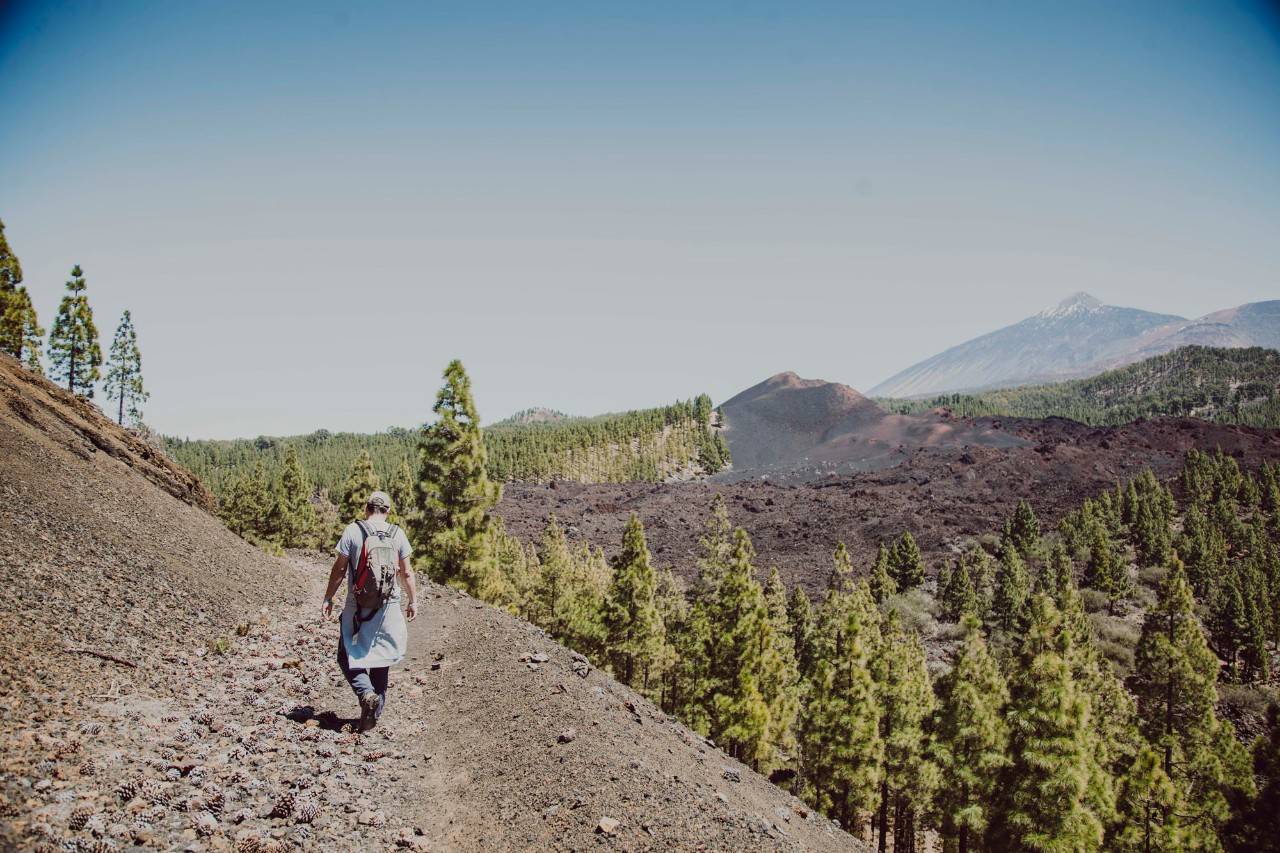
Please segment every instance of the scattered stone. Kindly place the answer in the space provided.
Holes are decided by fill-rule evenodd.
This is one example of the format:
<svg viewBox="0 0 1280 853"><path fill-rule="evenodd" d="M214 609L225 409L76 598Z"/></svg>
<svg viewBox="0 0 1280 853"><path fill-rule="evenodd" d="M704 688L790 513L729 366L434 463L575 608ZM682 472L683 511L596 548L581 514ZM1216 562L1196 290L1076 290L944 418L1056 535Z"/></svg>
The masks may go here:
<svg viewBox="0 0 1280 853"><path fill-rule="evenodd" d="M361 813L357 821L359 825L374 827L381 827L386 825L386 815L381 811L373 811L369 810Z"/></svg>
<svg viewBox="0 0 1280 853"><path fill-rule="evenodd" d="M573 742L577 737L577 732L575 728L570 728L563 731L559 734L557 739L560 744L567 744Z"/></svg>
<svg viewBox="0 0 1280 853"><path fill-rule="evenodd" d="M597 827L597 832L604 835L610 836L614 836L620 826L620 821L611 817L605 816L600 818Z"/></svg>
<svg viewBox="0 0 1280 853"><path fill-rule="evenodd" d="M729 767L725 767L723 770L723 778L731 782L738 783L742 781L740 772L737 769Z"/></svg>

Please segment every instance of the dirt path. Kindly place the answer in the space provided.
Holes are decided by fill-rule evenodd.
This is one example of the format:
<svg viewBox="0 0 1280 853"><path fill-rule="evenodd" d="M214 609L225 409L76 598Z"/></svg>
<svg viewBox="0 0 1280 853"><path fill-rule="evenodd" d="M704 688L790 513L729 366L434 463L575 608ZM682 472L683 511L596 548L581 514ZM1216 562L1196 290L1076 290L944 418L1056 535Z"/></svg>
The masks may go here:
<svg viewBox="0 0 1280 853"><path fill-rule="evenodd" d="M384 721L370 734L352 733L356 703L335 662L337 624L319 620L318 607L327 566L312 558L298 560L308 586L299 603L281 604L221 643L206 645L200 637L172 652L148 679L176 680L183 688L165 695L124 687L119 697L95 696L72 712L0 731L0 845L25 849L340 850L707 850L863 850L863 846L572 653L549 641L538 629L452 590L423 583L420 617L411 624L408 659L394 670ZM136 674L120 664L93 658L84 667L116 670L123 685Z"/></svg>

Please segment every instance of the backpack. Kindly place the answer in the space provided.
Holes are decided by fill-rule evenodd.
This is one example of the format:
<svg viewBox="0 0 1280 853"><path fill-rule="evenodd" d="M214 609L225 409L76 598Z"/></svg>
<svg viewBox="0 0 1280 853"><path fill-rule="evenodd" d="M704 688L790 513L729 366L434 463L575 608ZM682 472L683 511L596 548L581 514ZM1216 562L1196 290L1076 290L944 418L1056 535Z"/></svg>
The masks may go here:
<svg viewBox="0 0 1280 853"><path fill-rule="evenodd" d="M354 571L351 584L355 603L354 630L358 632L360 624L380 611L393 594L398 567L398 553L395 543L398 528L393 524L385 531L374 530L363 522L357 521L362 533L361 557ZM362 612L367 612L368 616L361 616Z"/></svg>

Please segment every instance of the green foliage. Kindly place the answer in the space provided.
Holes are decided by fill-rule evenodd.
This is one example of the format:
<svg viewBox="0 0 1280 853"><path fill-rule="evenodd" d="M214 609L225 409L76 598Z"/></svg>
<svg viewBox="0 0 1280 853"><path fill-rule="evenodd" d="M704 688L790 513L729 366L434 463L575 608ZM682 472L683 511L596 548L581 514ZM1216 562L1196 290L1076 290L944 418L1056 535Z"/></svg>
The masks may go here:
<svg viewBox="0 0 1280 853"><path fill-rule="evenodd" d="M881 711L880 734L884 744L883 769L878 820L880 837L884 838L889 830L891 814L895 838L905 839L913 834L917 813L927 808L937 783L938 771L927 750L926 725L934 712L935 698L926 666L926 653L915 633L904 630L897 612L891 610L883 626L881 653L875 666L878 697Z"/></svg>
<svg viewBox="0 0 1280 853"><path fill-rule="evenodd" d="M977 617L979 612L978 599L970 569L972 560L963 555L955 561L954 567L940 575L938 596L943 618L953 622L962 622L967 615Z"/></svg>
<svg viewBox="0 0 1280 853"><path fill-rule="evenodd" d="M48 348L51 378L60 383L64 383L73 394L92 399L102 360L97 331L86 295L86 284L81 268L77 265L71 271L72 278L66 284L67 293L62 299L50 333Z"/></svg>
<svg viewBox="0 0 1280 853"><path fill-rule="evenodd" d="M922 554L910 531L905 531L891 551L889 559L889 572L899 591L905 591L920 585L924 578L924 568Z"/></svg>
<svg viewBox="0 0 1280 853"><path fill-rule="evenodd" d="M344 527L352 521L364 518L366 503L372 492L380 488L380 483L374 472L372 461L368 453L363 453L354 461L343 489L339 508L340 524Z"/></svg>
<svg viewBox="0 0 1280 853"><path fill-rule="evenodd" d="M645 540L643 527L637 515L632 514L624 532L622 551L613 561L613 574L604 603L603 621L611 670L621 682L641 690L647 690L663 647L663 624L655 603L656 579Z"/></svg>
<svg viewBox="0 0 1280 853"><path fill-rule="evenodd" d="M315 509L311 502L312 489L301 467L296 451L290 449L286 455L274 503L275 517L272 523L278 540L283 547L305 548L318 546L318 521Z"/></svg>
<svg viewBox="0 0 1280 853"><path fill-rule="evenodd" d="M1090 739L1095 736L1087 726L1089 701L1071 674L1069 636L1061 631L1061 616L1049 596L1039 595L1032 602L1028 628L1019 652L1010 687L1010 765L1002 776L1001 790L996 798L988 837L991 847L1002 850L1047 851L1085 851L1101 849L1104 836L1103 818L1090 807L1088 793L1095 749Z"/></svg>
<svg viewBox="0 0 1280 853"><path fill-rule="evenodd" d="M1025 608L1030 591L1030 582L1024 561L1011 537L1006 537L1002 543L998 561L991 609L992 621L1007 635L1020 634L1025 617Z"/></svg>
<svg viewBox="0 0 1280 853"><path fill-rule="evenodd" d="M421 428L418 446L418 474L414 489L414 511L407 524L421 555L420 560L433 580L473 589L479 580L491 570L487 533L491 522L489 510L501 499L501 486L488 479L487 454L469 380L461 361L455 360L448 365L433 410L438 420Z"/></svg>
<svg viewBox="0 0 1280 853"><path fill-rule="evenodd" d="M127 414L133 423L140 423L143 417L139 406L149 398L149 393L145 391L142 378L141 355L130 311L124 310L110 348L104 386L107 398L117 402L117 420L123 426Z"/></svg>
<svg viewBox="0 0 1280 853"><path fill-rule="evenodd" d="M965 637L951 668L938 684L939 703L933 726L932 756L939 772L937 807L943 836L954 841L960 851L970 850L986 831L999 775L1009 762L1007 751L1009 733L1004 714L1008 693L1006 682L988 651L977 619L969 615L965 621Z"/></svg>
<svg viewBox="0 0 1280 853"><path fill-rule="evenodd" d="M1280 426L1280 352L1256 347L1227 349L1188 346L1088 378L1052 384L990 391L970 395L954 394L927 400L881 400L887 409L903 413L920 413L942 406L963 417L1012 416L1033 418L1064 417L1093 425L1118 425L1142 418L1187 417L1275 429Z"/></svg>
<svg viewBox="0 0 1280 853"><path fill-rule="evenodd" d="M878 549L877 555L868 578L869 588L872 596L876 603L880 604L898 592L898 586L891 572L892 557L888 548L881 542Z"/></svg>
<svg viewBox="0 0 1280 853"><path fill-rule="evenodd" d="M808 685L808 700L802 712L799 733L805 791L813 803L854 832L875 804L883 774L884 743L880 733L881 711L872 669L875 651L880 647L879 627L873 609L859 604L856 591L843 591L837 587L828 592L820 610L813 676Z"/></svg>
<svg viewBox="0 0 1280 853"><path fill-rule="evenodd" d="M1218 849L1218 830L1230 818L1230 804L1237 792L1252 787L1241 746L1235 741L1230 723L1219 720L1216 714L1217 693L1215 684L1218 662L1210 649L1194 612L1194 598L1183 567L1176 559L1160 585L1157 603L1146 615L1136 658L1137 669L1132 687L1137 699L1142 731L1148 742L1161 756L1161 767L1174 786L1179 808L1163 814L1160 831L1182 837L1194 849Z"/></svg>
<svg viewBox="0 0 1280 853"><path fill-rule="evenodd" d="M483 429L488 477L498 481L574 480L581 482L659 482L670 477L692 473L714 473L729 464L728 451L718 431L707 421L699 420L703 397L658 408L590 418L575 418L543 423L508 423ZM193 440L165 437L166 449L174 458L199 476L220 498L233 476L247 472L258 460L278 468L286 447L295 446L309 478L320 490L339 495L352 462L363 452L371 454L379 481L392 484L392 498L400 505L409 506L393 492L402 460L417 456L418 432L395 427L375 434L317 432L300 436L226 440ZM713 455L721 461L713 466L706 461Z"/></svg>
<svg viewBox="0 0 1280 853"><path fill-rule="evenodd" d="M19 260L10 248L4 233L4 223L0 220L0 351L13 356L36 373L42 372L39 357L40 340L44 333L38 322L38 318L27 289L22 285L23 275Z"/></svg>

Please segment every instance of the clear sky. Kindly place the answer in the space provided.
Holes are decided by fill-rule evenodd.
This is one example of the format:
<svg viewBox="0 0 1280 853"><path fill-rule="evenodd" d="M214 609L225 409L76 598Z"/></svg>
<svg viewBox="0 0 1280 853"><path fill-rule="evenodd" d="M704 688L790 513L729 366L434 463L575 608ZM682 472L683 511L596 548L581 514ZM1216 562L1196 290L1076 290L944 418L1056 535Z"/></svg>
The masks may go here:
<svg viewBox="0 0 1280 853"><path fill-rule="evenodd" d="M149 423L167 434L220 437L412 425L425 420L446 361L464 359L486 421L534 404L584 414L660 403L706 391L719 401L783 369L867 388L913 362L1086 290L1107 302L1191 316L1280 294L1280 18L1271 4L1227 2L645 3L0 2L0 213L44 321L50 320L71 265L84 266L105 347L122 308L133 310L144 358Z"/></svg>

